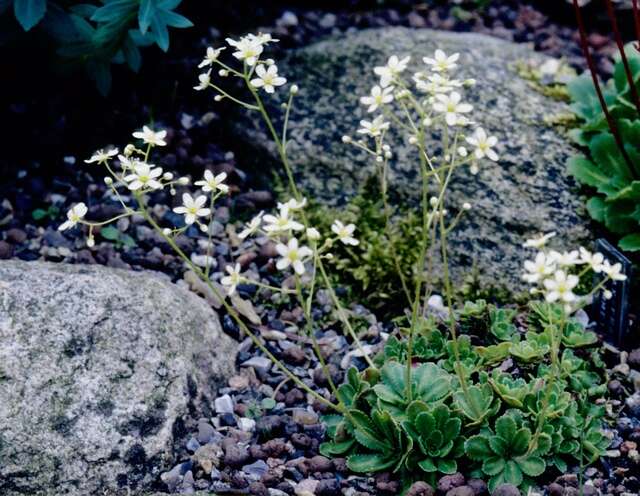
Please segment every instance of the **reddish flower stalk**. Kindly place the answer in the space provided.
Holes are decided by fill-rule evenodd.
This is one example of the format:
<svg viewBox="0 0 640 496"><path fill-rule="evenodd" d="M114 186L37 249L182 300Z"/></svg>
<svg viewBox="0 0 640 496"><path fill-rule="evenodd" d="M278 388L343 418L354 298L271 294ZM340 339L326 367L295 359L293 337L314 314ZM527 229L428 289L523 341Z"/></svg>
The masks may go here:
<svg viewBox="0 0 640 496"><path fill-rule="evenodd" d="M589 49L587 35L578 0L573 0L574 9L579 30L581 47L587 63L600 104L608 124L610 130L621 153L629 167L634 168L625 149L621 138L614 120L606 104L598 78L594 62Z"/></svg>
<svg viewBox="0 0 640 496"><path fill-rule="evenodd" d="M624 48L624 46L618 26L617 19L615 14L613 5L611 0L605 0L607 9L607 13L611 23L615 39L621 58L626 76L630 89L632 99L638 113L640 116L640 101L637 90Z"/></svg>
<svg viewBox="0 0 640 496"><path fill-rule="evenodd" d="M632 0L633 13L636 35L636 44L635 46L636 50L640 51L640 12L639 12L637 0Z"/></svg>

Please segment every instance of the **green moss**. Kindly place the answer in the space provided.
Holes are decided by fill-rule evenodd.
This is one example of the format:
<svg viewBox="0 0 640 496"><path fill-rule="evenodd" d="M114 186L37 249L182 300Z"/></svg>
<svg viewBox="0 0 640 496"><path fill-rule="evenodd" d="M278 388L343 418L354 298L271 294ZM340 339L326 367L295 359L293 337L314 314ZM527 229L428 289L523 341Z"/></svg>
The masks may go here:
<svg viewBox="0 0 640 496"><path fill-rule="evenodd" d="M414 267L417 261L419 244L422 235L421 218L409 209L395 207L391 229L386 229L384 210L376 180L373 176L364 186L361 192L346 205L339 208L327 207L314 202L310 206L308 211L311 224L319 228L320 232L330 232L331 223L337 218L346 223L354 223L357 227L356 236L361 243L357 246L346 246L339 243L332 248L334 259L330 262L332 275L338 285L346 287L352 300L365 302L369 308L380 310L397 309L399 303L407 303L398 270L404 275L410 290Z"/></svg>

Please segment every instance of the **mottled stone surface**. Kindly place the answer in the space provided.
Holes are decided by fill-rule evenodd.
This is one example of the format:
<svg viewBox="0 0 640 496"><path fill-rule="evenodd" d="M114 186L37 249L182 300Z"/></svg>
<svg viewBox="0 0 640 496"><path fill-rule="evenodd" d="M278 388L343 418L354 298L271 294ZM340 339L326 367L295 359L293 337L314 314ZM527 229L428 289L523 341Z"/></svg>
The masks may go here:
<svg viewBox="0 0 640 496"><path fill-rule="evenodd" d="M452 182L447 207L454 214L467 199L475 206L450 237L454 274L458 280L476 263L486 282L520 288L519 272L525 254L520 247L524 238L542 231L557 231L563 243L573 245L588 238L588 220L581 215L582 203L575 195L573 182L565 173L565 159L575 151L558 131L543 122L545 118L567 111L567 107L540 94L516 73L515 63L526 61L541 63L547 59L525 45L518 45L483 35L397 28L383 28L334 37L291 53L279 64L280 72L301 87L291 118L289 152L299 182L308 193L328 203L338 203L353 195L374 170L374 162L351 146L343 145L340 139L343 134L355 135L359 120L367 115L357 98L367 93L376 80L371 68L384 64L391 54L412 55L409 73L425 68L421 59L439 47L448 53L460 51L460 62L455 74L458 79L476 78L477 86L464 91L465 99L474 105L473 119L499 138L500 163L483 162L480 173L474 177L466 169L457 171ZM415 202L419 194L417 153L402 137L392 134L390 141L396 156L392 164L391 187L405 203ZM257 147L256 157L275 156L275 151L255 118L243 120L238 128L247 141Z"/></svg>
<svg viewBox="0 0 640 496"><path fill-rule="evenodd" d="M37 262L1 261L0 266L0 492L3 496L116 494L121 490L136 494L144 488L151 489L161 471L170 468L174 462L172 448L174 436L182 434L181 418L189 411L208 413L218 385L233 371L236 344L222 332L217 315L198 297L172 284L167 278L149 273L137 273L93 266L77 266Z"/></svg>

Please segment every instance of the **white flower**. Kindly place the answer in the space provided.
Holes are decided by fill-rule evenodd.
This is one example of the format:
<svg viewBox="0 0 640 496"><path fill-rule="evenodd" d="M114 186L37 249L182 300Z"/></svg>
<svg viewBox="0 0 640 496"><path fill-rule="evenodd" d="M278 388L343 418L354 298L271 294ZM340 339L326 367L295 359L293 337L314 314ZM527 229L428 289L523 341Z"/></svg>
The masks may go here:
<svg viewBox="0 0 640 496"><path fill-rule="evenodd" d="M120 167L124 170L130 170L134 169L135 165L141 162L140 161L140 160L136 158L126 156L121 154L122 155L118 155L118 159L120 164Z"/></svg>
<svg viewBox="0 0 640 496"><path fill-rule="evenodd" d="M621 272L623 266L619 263L615 263L612 266L608 260L605 260L602 265L602 272L606 275L612 280L617 281L623 281L627 279L627 276Z"/></svg>
<svg viewBox="0 0 640 496"><path fill-rule="evenodd" d="M232 55L237 59L246 62L247 65L252 66L257 62L258 58L263 51L263 43L262 39L253 35L243 37L239 40L234 40L228 37L226 40L228 44L237 50Z"/></svg>
<svg viewBox="0 0 640 496"><path fill-rule="evenodd" d="M164 140L167 134L167 130L163 130L156 132L151 129L147 126L143 126L143 131L135 132L133 133L133 137L140 139L144 142L153 146L166 146L166 141Z"/></svg>
<svg viewBox="0 0 640 496"><path fill-rule="evenodd" d="M203 73L198 76L199 80L199 84L197 86L193 86L195 90L200 91L207 89L209 87L211 80L211 69L210 69L205 73Z"/></svg>
<svg viewBox="0 0 640 496"><path fill-rule="evenodd" d="M554 262L547 257L544 252L539 252L534 261L528 260L524 262L524 267L527 272L522 277L526 282L534 284L541 281L554 272L555 268Z"/></svg>
<svg viewBox="0 0 640 496"><path fill-rule="evenodd" d="M298 240L295 238L291 238L287 245L280 243L276 245L276 250L281 257L276 264L277 270L282 270L290 266L292 266L294 270L298 275L302 275L305 271L304 263L304 259L312 255L312 250L305 246L298 247Z"/></svg>
<svg viewBox="0 0 640 496"><path fill-rule="evenodd" d="M262 210L258 215L253 218L250 222L245 225L245 229L238 234L239 238L243 240L257 231L260 226L262 222L262 217L264 213Z"/></svg>
<svg viewBox="0 0 640 496"><path fill-rule="evenodd" d="M331 227L331 229L338 237L340 241L346 245L350 245L355 246L359 244L359 241L352 236L355 230L356 226L353 224L344 225L341 221L335 220Z"/></svg>
<svg viewBox="0 0 640 496"><path fill-rule="evenodd" d="M567 275L567 273L561 270L557 270L552 278L546 279L544 282L544 286L547 291L545 298L547 302L552 303L558 301L565 303L570 303L576 300L576 295L571 291L576 287L579 282L578 276L574 275Z"/></svg>
<svg viewBox="0 0 640 496"><path fill-rule="evenodd" d="M370 96L364 96L360 98L360 102L364 105L368 105L368 112L374 112L380 107L384 105L393 101L393 91L394 87L390 86L383 88L377 85L371 89Z"/></svg>
<svg viewBox="0 0 640 496"><path fill-rule="evenodd" d="M203 192L210 192L218 190L224 193L228 193L229 189L228 185L222 183L227 178L227 174L224 172L214 176L210 170L205 170L204 175L204 180L196 181L194 184L202 187Z"/></svg>
<svg viewBox="0 0 640 496"><path fill-rule="evenodd" d="M448 57L441 49L436 50L433 58L424 57L423 60L424 63L431 66L432 70L436 72L444 72L448 71L457 67L457 63L456 63L459 58L458 52Z"/></svg>
<svg viewBox="0 0 640 496"><path fill-rule="evenodd" d="M240 275L241 267L239 263L236 263L235 266L228 265L224 268L229 275L222 277L220 281L222 285L226 287L228 295L232 295L236 290L237 285L241 283L243 277Z"/></svg>
<svg viewBox="0 0 640 496"><path fill-rule="evenodd" d="M385 66L379 66L374 68L374 73L380 77L380 86L385 87L391 83L395 76L405 71L410 60L410 55L401 59L396 55L392 55Z"/></svg>
<svg viewBox="0 0 640 496"><path fill-rule="evenodd" d="M435 97L437 101L433 105L433 109L438 112L444 113L446 122L448 125L453 126L457 124L460 117L459 114L469 112L473 109L472 105L464 103L460 103L461 99L461 95L457 92L453 92L449 95L443 94L437 94Z"/></svg>
<svg viewBox="0 0 640 496"><path fill-rule="evenodd" d="M299 210L303 208L307 205L307 200L304 196L299 202L294 197L285 203L277 203L278 209L288 208L290 212L291 211Z"/></svg>
<svg viewBox="0 0 640 496"><path fill-rule="evenodd" d="M602 272L603 265L604 259L604 255L598 252L596 253L592 253L584 248L585 247L580 247L580 263L589 265L592 270L596 273Z"/></svg>
<svg viewBox="0 0 640 496"><path fill-rule="evenodd" d="M91 164L89 163L107 164L109 160L119 153L118 148L114 148L109 150L105 151L101 149L97 151L88 159L84 161L86 163Z"/></svg>
<svg viewBox="0 0 640 496"><path fill-rule="evenodd" d="M492 148L497 144L497 138L494 136L488 136L482 127L477 128L472 136L466 138L467 143L468 143L475 147L475 158L480 159L486 157L493 161L498 161L498 156Z"/></svg>
<svg viewBox="0 0 640 496"><path fill-rule="evenodd" d="M209 208L203 208L207 201L207 197L204 195L199 196L194 199L190 194L184 193L182 197L183 201L183 206L176 207L172 210L176 213L185 215L185 223L188 225L194 224L198 217L205 217L210 215L211 211Z"/></svg>
<svg viewBox="0 0 640 496"><path fill-rule="evenodd" d="M435 74L428 76L428 83L425 79L425 74L420 72L415 74L413 78L416 84L416 88L421 91L433 95L443 93L448 93L464 85L460 81L448 78L439 74Z"/></svg>
<svg viewBox="0 0 640 496"><path fill-rule="evenodd" d="M370 136L375 137L379 136L382 132L388 130L390 123L384 121L383 116L377 116L373 121L361 120L360 122L361 128L357 132L361 134L366 134Z"/></svg>
<svg viewBox="0 0 640 496"><path fill-rule="evenodd" d="M212 65L218 58L221 52L227 48L223 47L216 49L212 47L208 47L204 58L197 68L201 68Z"/></svg>
<svg viewBox="0 0 640 496"><path fill-rule="evenodd" d="M268 93L274 93L276 86L281 86L285 84L287 79L278 75L278 69L276 65L272 65L267 68L262 64L257 66L255 73L259 77L251 80L251 85L256 88L263 88Z"/></svg>
<svg viewBox="0 0 640 496"><path fill-rule="evenodd" d="M270 214L264 216L264 221L266 224L264 228L265 232L282 232L292 230L301 230L305 227L289 217L289 208L285 206L279 210L278 217Z"/></svg>
<svg viewBox="0 0 640 496"><path fill-rule="evenodd" d="M553 250L549 253L549 257L556 263L560 266L566 267L575 265L579 263L579 251L575 250L568 252L566 251L562 253Z"/></svg>
<svg viewBox="0 0 640 496"><path fill-rule="evenodd" d="M67 230L73 227L84 218L88 210L86 204L81 202L77 204L67 211L67 220L62 224L58 228L59 231Z"/></svg>
<svg viewBox="0 0 640 496"><path fill-rule="evenodd" d="M152 165L142 162L136 162L133 167L133 173L124 177L124 181L128 183L128 188L133 191L135 191L145 187L152 189L158 189L162 188L162 184L156 179L162 175L162 168L158 167L151 169Z"/></svg>
<svg viewBox="0 0 640 496"><path fill-rule="evenodd" d="M528 248L540 248L544 246L547 242L550 239L556 235L555 231L542 235L537 238L528 239L523 245L523 247Z"/></svg>

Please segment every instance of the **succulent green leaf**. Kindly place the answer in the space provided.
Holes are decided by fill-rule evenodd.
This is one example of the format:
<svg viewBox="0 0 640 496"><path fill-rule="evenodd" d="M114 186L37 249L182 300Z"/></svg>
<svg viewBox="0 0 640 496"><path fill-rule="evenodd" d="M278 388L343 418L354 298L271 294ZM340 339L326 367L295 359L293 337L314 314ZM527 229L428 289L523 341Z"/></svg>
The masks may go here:
<svg viewBox="0 0 640 496"><path fill-rule="evenodd" d="M46 0L14 0L14 13L16 18L24 30L28 31L38 24L43 19L47 9L47 4Z"/></svg>
<svg viewBox="0 0 640 496"><path fill-rule="evenodd" d="M518 486L522 483L523 479L523 475L521 470L518 464L512 460L507 461L503 471L504 479L509 483Z"/></svg>
<svg viewBox="0 0 640 496"><path fill-rule="evenodd" d="M457 461L450 459L439 459L437 462L437 468L439 472L446 474L452 474L456 473L457 469Z"/></svg>
<svg viewBox="0 0 640 496"><path fill-rule="evenodd" d="M431 458L426 458L418 463L419 467L424 471L428 473L437 472L438 468L435 464Z"/></svg>
<svg viewBox="0 0 640 496"><path fill-rule="evenodd" d="M634 234L629 234L625 236L619 241L618 246L623 250L633 252L640 251L640 233L632 233Z"/></svg>
<svg viewBox="0 0 640 496"><path fill-rule="evenodd" d="M546 466L544 461L541 457L535 456L529 456L516 459L517 464L523 473L529 476L534 477L540 476L545 470Z"/></svg>
<svg viewBox="0 0 640 496"><path fill-rule="evenodd" d="M393 457L386 456L379 454L358 454L347 457L347 467L354 472L361 473L372 473L386 470L394 466L395 462Z"/></svg>
<svg viewBox="0 0 640 496"><path fill-rule="evenodd" d="M496 432L499 436L503 438L506 443L511 444L516 434L517 426L515 421L510 415L504 415L497 420L495 425L496 427Z"/></svg>
<svg viewBox="0 0 640 496"><path fill-rule="evenodd" d="M490 456L484 460L482 467L483 472L488 475L496 475L502 472L505 468L506 463L503 457L499 456Z"/></svg>
<svg viewBox="0 0 640 496"><path fill-rule="evenodd" d="M527 451L531 437L531 431L528 429L523 427L518 430L515 434L512 440L511 445L511 451L516 455L523 454Z"/></svg>
<svg viewBox="0 0 640 496"><path fill-rule="evenodd" d="M477 461L481 461L491 457L492 453L491 446L490 448L488 437L481 435L476 435L469 438L465 443L465 452L470 459Z"/></svg>

